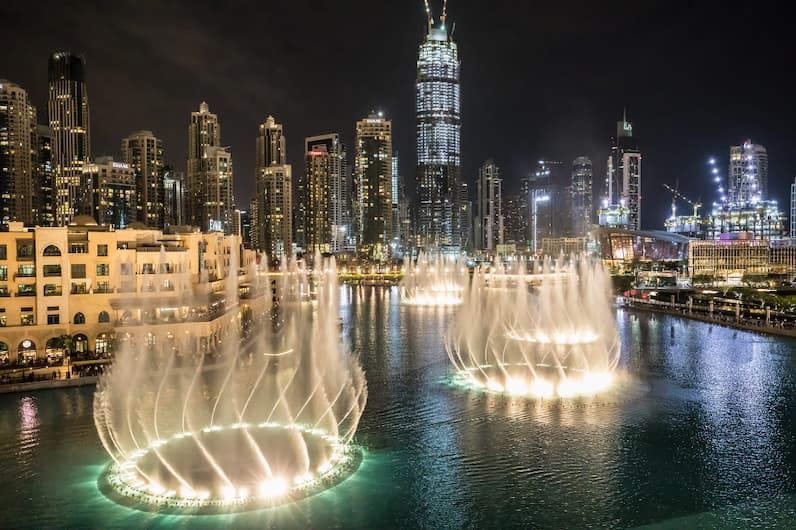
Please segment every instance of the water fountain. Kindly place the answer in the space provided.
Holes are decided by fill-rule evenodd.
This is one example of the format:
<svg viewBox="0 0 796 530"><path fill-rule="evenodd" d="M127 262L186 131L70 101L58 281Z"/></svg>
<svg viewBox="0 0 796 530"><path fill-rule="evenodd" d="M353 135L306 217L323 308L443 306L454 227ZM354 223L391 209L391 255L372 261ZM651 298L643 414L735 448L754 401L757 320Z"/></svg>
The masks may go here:
<svg viewBox="0 0 796 530"><path fill-rule="evenodd" d="M95 423L101 440L113 461L100 478L100 488L115 501L140 509L176 513L221 513L266 507L302 498L329 487L351 475L361 460L361 451L352 442L367 396L364 374L357 360L351 357L342 343L338 326L338 286L334 261L315 257L316 274L305 273L302 264L286 260L278 274L256 269L251 290L259 293L260 307L251 299L237 301L237 274L230 274L224 294L234 328L211 354L195 355L193 365L172 353L157 352L134 346L117 353L112 369L100 378L95 396ZM245 304L253 314L252 324L243 338L240 332L239 304ZM199 330L206 322L187 324Z"/></svg>
<svg viewBox="0 0 796 530"><path fill-rule="evenodd" d="M434 306L442 306L457 305L461 303L465 287L469 280L468 268L460 257L452 257L439 254L426 254L421 252L418 256L416 263L407 257L404 261L404 275L400 285L402 304L409 305Z"/></svg>
<svg viewBox="0 0 796 530"><path fill-rule="evenodd" d="M469 387L494 392L537 397L569 397L600 392L611 385L619 357L619 339L610 299L610 277L599 263L585 257L568 259L547 260L530 275L523 264L512 269L494 266L489 273L476 273L465 296L447 340L448 355L456 370L455 381Z"/></svg>

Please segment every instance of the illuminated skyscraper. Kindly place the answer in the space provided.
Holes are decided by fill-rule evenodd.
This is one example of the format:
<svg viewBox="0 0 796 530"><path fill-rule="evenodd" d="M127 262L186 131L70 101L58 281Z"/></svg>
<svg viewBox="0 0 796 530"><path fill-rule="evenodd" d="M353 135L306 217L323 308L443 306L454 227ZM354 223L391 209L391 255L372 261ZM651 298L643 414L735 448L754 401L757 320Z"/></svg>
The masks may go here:
<svg viewBox="0 0 796 530"><path fill-rule="evenodd" d="M83 214L91 215L93 209L90 188L83 179L83 168L91 158L90 143L90 121L85 72L85 61L82 57L66 52L58 52L51 55L48 67L49 90L48 105L49 125L54 135L55 186L56 200L55 222L57 226L67 225L74 215Z"/></svg>
<svg viewBox="0 0 796 530"><path fill-rule="evenodd" d="M136 217L138 221L149 227L162 229L164 225L164 193L163 170L163 150L162 141L156 137L151 131L142 130L133 133L122 140L121 145L122 161L130 165L135 174L136 190L138 196Z"/></svg>
<svg viewBox="0 0 796 530"><path fill-rule="evenodd" d="M496 250L497 245L504 245L504 218L502 210L503 203L502 194L502 181L498 167L493 160L488 160L479 168L477 184L477 218L475 226L475 240L476 248L493 254Z"/></svg>
<svg viewBox="0 0 796 530"><path fill-rule="evenodd" d="M164 228L168 228L172 226L179 226L185 224L185 211L184 206L185 196L184 191L185 173L176 171L171 166L164 166L163 186L164 190Z"/></svg>
<svg viewBox="0 0 796 530"><path fill-rule="evenodd" d="M202 205L203 217L203 230L223 232L227 234L234 234L235 223L234 216L235 208L233 190L234 180L232 155L226 147L214 147L205 147L204 160L205 164L204 171L207 185L205 189L204 201Z"/></svg>
<svg viewBox="0 0 796 530"><path fill-rule="evenodd" d="M729 202L740 205L755 203L767 199L768 185L768 156L765 146L754 144L750 140L746 140L742 145L730 147L729 171L728 179L729 197Z"/></svg>
<svg viewBox="0 0 796 530"><path fill-rule="evenodd" d="M316 250L328 253L337 253L342 251L349 231L349 224L347 220L348 204L348 196L346 182L346 153L337 133L305 138L305 172L300 195L300 201L304 219L305 250L310 253Z"/></svg>
<svg viewBox="0 0 796 530"><path fill-rule="evenodd" d="M205 150L209 147L220 147L220 126L217 115L210 112L207 102L202 102L198 112L191 112L191 121L188 128L188 151L186 193L186 224L199 227L204 231L209 231L209 221L210 217L205 207L209 195L213 194L209 188L214 184L209 180L208 161L205 156Z"/></svg>
<svg viewBox="0 0 796 530"><path fill-rule="evenodd" d="M35 108L29 103L26 91L17 85L0 78L0 224L5 224L11 221L19 221L29 225L34 223L36 217L34 195L37 154Z"/></svg>
<svg viewBox="0 0 796 530"><path fill-rule="evenodd" d="M419 48L417 67L416 96L417 132L417 169L416 173L418 222L417 231L420 245L427 248L434 248L443 246L462 247L462 232L469 232L469 227L462 227L462 199L460 131L461 127L460 100L460 65L457 46L453 40L445 23L445 12L436 26L429 11L428 31Z"/></svg>
<svg viewBox="0 0 796 530"><path fill-rule="evenodd" d="M591 160L587 157L580 156L573 161L571 183L570 189L571 193L571 216L572 234L576 237L582 237L586 235L591 228L592 222L592 207L593 170Z"/></svg>
<svg viewBox="0 0 796 530"><path fill-rule="evenodd" d="M282 124L277 123L273 116L269 115L264 123L260 124L256 141L256 196L252 206L253 222L255 226L252 231L252 243L255 248L266 252L273 259L293 254L293 226L294 216L293 205L292 166L286 163L286 142ZM296 221L301 223L303 216L295 215Z"/></svg>
<svg viewBox="0 0 796 530"><path fill-rule="evenodd" d="M392 134L391 121L383 118L380 114L371 113L368 118L358 121L356 127L354 171L354 210L358 241L358 251L375 259L385 259L393 236L392 215Z"/></svg>

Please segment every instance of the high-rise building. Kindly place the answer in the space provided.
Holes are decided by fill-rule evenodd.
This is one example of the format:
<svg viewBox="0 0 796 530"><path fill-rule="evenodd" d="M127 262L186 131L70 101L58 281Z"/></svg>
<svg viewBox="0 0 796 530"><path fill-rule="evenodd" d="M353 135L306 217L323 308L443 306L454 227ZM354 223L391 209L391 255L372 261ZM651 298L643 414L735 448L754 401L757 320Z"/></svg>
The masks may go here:
<svg viewBox="0 0 796 530"><path fill-rule="evenodd" d="M256 213L259 219L256 228L258 249L266 252L272 260L292 255L293 251L292 178L292 167L288 164L282 164L259 168L257 184L257 198Z"/></svg>
<svg viewBox="0 0 796 530"><path fill-rule="evenodd" d="M273 116L269 115L264 123L260 124L256 141L256 197L252 205L252 213L255 227L253 231L252 242L256 249L265 251L272 259L293 254L293 220L303 221L303 216L295 214L293 207L292 166L286 163L286 142L282 124L277 123Z"/></svg>
<svg viewBox="0 0 796 530"><path fill-rule="evenodd" d="M286 154L286 139L283 132L283 128L282 124L277 123L273 116L269 115L264 123L259 125L259 132L256 142L256 159L258 167L264 167L274 165L281 165L287 163Z"/></svg>
<svg viewBox="0 0 796 530"><path fill-rule="evenodd" d="M362 254L378 260L386 259L393 233L392 220L392 120L385 119L381 114L371 113L368 117L357 122L355 139L354 182L355 193L354 200L355 223L357 228L357 238L358 251Z"/></svg>
<svg viewBox="0 0 796 530"><path fill-rule="evenodd" d="M445 23L445 13L436 25L430 12L428 12L428 32L419 48L417 64L416 97L417 141L417 228L419 243L422 247L433 248L447 246L461 248L463 231L462 215L461 148L460 138L461 124L460 99L460 64L457 47Z"/></svg>
<svg viewBox="0 0 796 530"><path fill-rule="evenodd" d="M591 228L592 222L592 207L593 170L591 160L587 157L582 156L577 158L573 161L572 168L572 173L570 189L571 191L571 208L572 234L576 237L582 237L586 235Z"/></svg>
<svg viewBox="0 0 796 530"><path fill-rule="evenodd" d="M171 227L184 225L186 221L185 212L185 193L184 189L185 177L184 172L176 171L170 166L164 166L163 173L163 204L164 230Z"/></svg>
<svg viewBox="0 0 796 530"><path fill-rule="evenodd" d="M475 248L493 254L497 249L497 245L504 245L504 217L502 211L503 202L502 197L502 181L498 167L492 159L483 163L478 172L477 189L477 207L475 229Z"/></svg>
<svg viewBox="0 0 796 530"><path fill-rule="evenodd" d="M0 79L0 224L6 224L11 221L18 221L30 225L36 223L36 214L34 197L36 164L37 158L36 122L35 109L29 102L27 92L16 84L4 79Z"/></svg>
<svg viewBox="0 0 796 530"><path fill-rule="evenodd" d="M347 214L349 208L346 181L346 152L337 133L305 138L305 172L301 188L300 205L297 209L303 211L304 225L305 250L311 253L317 250L327 253L337 253L343 251L346 239L350 229Z"/></svg>
<svg viewBox="0 0 796 530"><path fill-rule="evenodd" d="M633 134L633 124L627 121L625 112L622 121L617 122L617 134L612 139L611 153L608 159L606 181L606 196L604 202L603 217L620 218L624 221L618 224L632 230L639 230L641 225L641 154ZM615 214L604 213L609 211Z"/></svg>
<svg viewBox="0 0 796 530"><path fill-rule="evenodd" d="M233 188L234 184L232 155L227 147L213 147L205 147L204 161L205 165L204 170L207 185L205 189L204 202L201 206L204 216L202 224L203 230L221 232L228 234L234 234L235 220L233 219L235 207L234 202Z"/></svg>
<svg viewBox="0 0 796 530"><path fill-rule="evenodd" d="M84 180L91 186L94 209L93 216L98 225L112 227L116 229L123 229L136 221L137 203L137 195L134 170L127 163L114 161L111 156L99 157L92 163L86 164L83 169L85 176Z"/></svg>
<svg viewBox="0 0 796 530"><path fill-rule="evenodd" d="M90 139L90 120L84 58L68 52L56 52L50 56L48 68L49 89L48 106L49 125L54 135L55 184L56 200L55 222L57 226L67 225L74 215L93 213L92 197L88 183L83 180L83 168L91 160Z"/></svg>
<svg viewBox="0 0 796 530"><path fill-rule="evenodd" d="M729 170L728 180L729 198L730 203L741 205L757 203L768 198L768 156L765 146L754 144L750 140L746 140L742 145L730 147Z"/></svg>
<svg viewBox="0 0 796 530"><path fill-rule="evenodd" d="M198 227L203 231L209 231L208 221L210 218L205 207L209 194L214 194L210 189L215 183L211 182L207 166L208 162L205 151L210 147L220 147L220 126L217 115L210 112L207 102L201 102L198 112L191 112L191 119L188 129L188 151L185 211L186 215L186 224Z"/></svg>
<svg viewBox="0 0 796 530"><path fill-rule="evenodd" d="M36 164L35 173L36 191L34 195L35 207L37 218L36 222L39 226L50 227L55 226L56 201L54 147L55 137L51 128L44 125L36 125Z"/></svg>
<svg viewBox="0 0 796 530"><path fill-rule="evenodd" d="M252 249L252 241L251 237L252 221L251 212L248 210L241 210L240 213L240 229L243 247L246 249Z"/></svg>
<svg viewBox="0 0 796 530"><path fill-rule="evenodd" d="M122 161L130 165L135 174L136 189L138 197L136 217L138 221L149 227L162 229L164 225L164 181L163 150L162 141L156 137L151 131L141 130L133 133L121 141Z"/></svg>

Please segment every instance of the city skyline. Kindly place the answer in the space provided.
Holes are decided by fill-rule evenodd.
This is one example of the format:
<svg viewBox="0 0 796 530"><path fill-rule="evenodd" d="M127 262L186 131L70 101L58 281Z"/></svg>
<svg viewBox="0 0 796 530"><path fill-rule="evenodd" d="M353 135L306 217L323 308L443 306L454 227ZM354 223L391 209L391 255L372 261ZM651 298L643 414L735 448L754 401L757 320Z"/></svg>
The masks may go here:
<svg viewBox="0 0 796 530"><path fill-rule="evenodd" d="M709 202L714 193L705 163L711 155L723 160L728 147L749 138L767 147L771 160L769 193L784 205L796 162L787 152L795 134L781 125L792 120L795 110L785 91L787 75L779 65L789 38L784 22L756 12L742 19L747 31L733 55L726 54L721 27L741 21L741 16L697 6L669 15L651 6L625 14L627 28L616 17L620 8L582 6L583 20L570 25L570 8L536 7L532 17L549 21L529 38L519 24L527 16L505 17L506 11L531 9L498 2L488 10L454 2L449 7L449 20L456 23L455 37L462 59L463 179L473 188L479 164L489 156L502 166L507 192L516 192L520 180L539 158L570 160L582 155L594 160L595 183L602 180L604 153L624 105L643 142L646 193L663 192L662 184L680 180L683 194ZM411 178L415 160L414 90L416 50L427 28L421 1L400 6L376 6L364 11L360 2L312 9L305 3L271 8L287 20L303 12L305 22L268 53L262 53L256 36L256 8L243 8L217 25L217 13L208 5L189 11L178 6L153 6L152 15L143 21L132 4L118 3L108 12L76 15L53 3L54 20L28 17L42 26L25 48L0 60L0 75L24 88L38 111L38 123L46 123L46 62L50 53L61 49L85 54L91 104L92 154L119 157L119 141L134 130L150 130L163 139L167 163L185 172L184 116L205 99L225 123L225 142L236 155L236 200L240 207L254 194L254 153L249 131L268 113L279 114L289 136L301 138L339 129L344 143L352 145L355 120L372 108L381 109L394 121L395 147L402 152L402 173ZM377 20L390 46L330 61L316 60L316 70L301 67L319 48L303 43L314 30L320 40L347 42L356 38L321 22L331 16L365 28ZM749 86L730 83L730 64L752 58L768 82ZM334 110L312 100L319 86L344 88L329 71L348 72L344 97ZM606 68L617 68L609 53L625 40L632 45L622 48L625 59L638 65L634 79L621 83ZM668 211L668 201L645 202L642 226L660 227ZM27 6L4 6L2 21L26 20ZM235 55L234 61L199 60L195 51L220 42L210 57ZM0 25L10 38L33 30L29 24ZM175 47L161 48L160 40L165 27L174 35ZM145 83L131 73L144 62L152 73ZM391 66L383 76L371 76L372 66L382 61ZM291 151L288 162L301 166L302 152ZM522 68L509 68L517 54L528 60ZM676 39L655 39L669 29L678 34ZM547 77L544 83L526 83L541 72ZM577 75L590 80L588 86L570 82ZM103 39L95 31L112 33L115 39Z"/></svg>

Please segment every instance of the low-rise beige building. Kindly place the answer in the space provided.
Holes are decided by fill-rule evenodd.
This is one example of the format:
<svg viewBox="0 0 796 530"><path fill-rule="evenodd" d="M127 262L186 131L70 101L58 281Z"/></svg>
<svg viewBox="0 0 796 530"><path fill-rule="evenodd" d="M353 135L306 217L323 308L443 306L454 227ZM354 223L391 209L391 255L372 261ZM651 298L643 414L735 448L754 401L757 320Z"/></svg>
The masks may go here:
<svg viewBox="0 0 796 530"><path fill-rule="evenodd" d="M69 351L74 357L107 356L119 342L130 341L137 345L190 355L209 352L231 331L242 327L244 317L266 302L263 290L252 289L256 255L242 248L240 237L218 233L187 232L170 234L144 227L113 231L100 227L90 218L79 216L71 226L56 228L23 228L22 223L10 223L8 231L0 232L0 364L35 364L58 361Z"/></svg>

